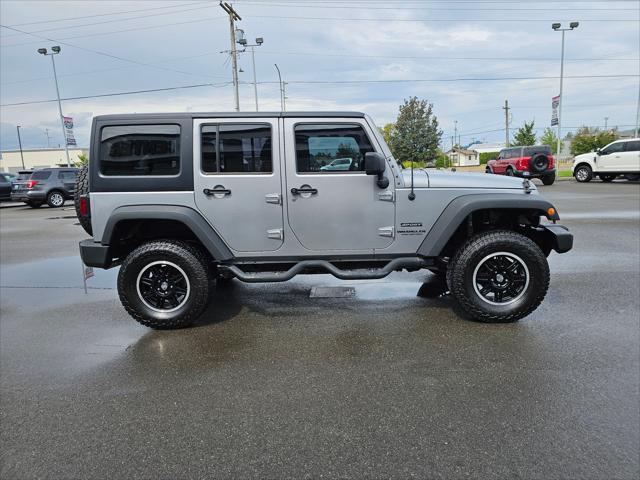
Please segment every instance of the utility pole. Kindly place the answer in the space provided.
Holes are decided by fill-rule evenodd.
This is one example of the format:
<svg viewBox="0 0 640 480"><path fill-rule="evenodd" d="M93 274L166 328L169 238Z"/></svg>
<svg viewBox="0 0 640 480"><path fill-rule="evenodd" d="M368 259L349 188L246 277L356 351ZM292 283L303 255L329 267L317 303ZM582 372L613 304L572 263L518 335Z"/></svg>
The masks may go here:
<svg viewBox="0 0 640 480"><path fill-rule="evenodd" d="M219 6L228 14L229 18L230 30L231 52L233 76L234 96L235 110L240 111L239 100L239 89L238 74L237 55L236 40L235 21L240 21L242 19L229 3L220 1Z"/></svg>
<svg viewBox="0 0 640 480"><path fill-rule="evenodd" d="M505 103L504 107L502 107L505 112L505 147L509 147L509 112L510 108L508 104L508 100L505 100Z"/></svg>
<svg viewBox="0 0 640 480"><path fill-rule="evenodd" d="M48 128L45 129L45 134L47 138L47 148L50 148L50 137L48 132Z"/></svg>
<svg viewBox="0 0 640 480"><path fill-rule="evenodd" d="M20 125L17 125L17 132L19 144L20 153L21 157L22 167L24 171L25 167L23 155L23 151L21 142L20 131Z"/></svg>
<svg viewBox="0 0 640 480"><path fill-rule="evenodd" d="M604 117L604 128L605 132L607 130L608 122L609 117Z"/></svg>
<svg viewBox="0 0 640 480"><path fill-rule="evenodd" d="M282 84L282 96L283 102L282 100L283 106L283 111L286 111L286 98L287 100L286 91L286 84L288 83L283 81Z"/></svg>
<svg viewBox="0 0 640 480"><path fill-rule="evenodd" d="M459 122L456 120L454 120L454 136L455 142L458 142L457 123Z"/></svg>

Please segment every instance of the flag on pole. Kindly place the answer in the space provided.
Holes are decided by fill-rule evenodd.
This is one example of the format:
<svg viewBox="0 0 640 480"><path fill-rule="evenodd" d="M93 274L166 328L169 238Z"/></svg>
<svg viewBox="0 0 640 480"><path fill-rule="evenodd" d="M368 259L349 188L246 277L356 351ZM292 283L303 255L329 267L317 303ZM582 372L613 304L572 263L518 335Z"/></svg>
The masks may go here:
<svg viewBox="0 0 640 480"><path fill-rule="evenodd" d="M558 110L560 99L560 95L552 97L552 109L551 126L555 126L558 125Z"/></svg>
<svg viewBox="0 0 640 480"><path fill-rule="evenodd" d="M73 117L63 117L64 126L66 141L67 146L77 146L76 141L74 137L73 130Z"/></svg>

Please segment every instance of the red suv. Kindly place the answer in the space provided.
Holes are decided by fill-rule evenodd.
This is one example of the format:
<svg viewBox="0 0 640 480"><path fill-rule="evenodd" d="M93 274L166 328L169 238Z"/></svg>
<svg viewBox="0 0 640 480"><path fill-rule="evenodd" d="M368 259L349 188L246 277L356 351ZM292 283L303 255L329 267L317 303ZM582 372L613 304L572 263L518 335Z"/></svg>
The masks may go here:
<svg viewBox="0 0 640 480"><path fill-rule="evenodd" d="M510 147L501 150L498 158L487 162L486 173L495 174L501 174L511 176L517 176L527 178L540 178L544 185L552 185L556 177L555 161L550 147L546 145L538 146Z"/></svg>

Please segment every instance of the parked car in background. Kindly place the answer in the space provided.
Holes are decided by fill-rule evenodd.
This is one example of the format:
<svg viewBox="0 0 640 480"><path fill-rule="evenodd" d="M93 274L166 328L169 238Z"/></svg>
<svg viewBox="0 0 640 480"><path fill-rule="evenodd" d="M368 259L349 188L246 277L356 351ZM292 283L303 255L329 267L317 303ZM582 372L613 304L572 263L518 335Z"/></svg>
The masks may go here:
<svg viewBox="0 0 640 480"><path fill-rule="evenodd" d="M612 182L618 175L623 175L630 180L636 180L640 179L640 138L633 138L614 141L603 148L596 151L576 156L572 166L572 174L579 183L590 182L596 175L604 182Z"/></svg>
<svg viewBox="0 0 640 480"><path fill-rule="evenodd" d="M349 171L354 163L353 158L339 158L334 160L330 163L320 168L321 171Z"/></svg>
<svg viewBox="0 0 640 480"><path fill-rule="evenodd" d="M550 147L546 145L541 145L537 146L525 146L505 148L500 151L498 159L490 160L487 164L486 173L521 177L528 178L540 178L544 185L550 185L554 183L556 176L555 161Z"/></svg>
<svg viewBox="0 0 640 480"><path fill-rule="evenodd" d="M2 172L0 175L0 201L4 201L11 200L12 179L10 174Z"/></svg>
<svg viewBox="0 0 640 480"><path fill-rule="evenodd" d="M75 189L75 182L78 168L47 168L36 170L25 180L19 180L13 183L11 194L11 199L15 201L21 201L33 208L37 208L46 202L50 207L55 208L60 207L64 205L65 200L72 199Z"/></svg>

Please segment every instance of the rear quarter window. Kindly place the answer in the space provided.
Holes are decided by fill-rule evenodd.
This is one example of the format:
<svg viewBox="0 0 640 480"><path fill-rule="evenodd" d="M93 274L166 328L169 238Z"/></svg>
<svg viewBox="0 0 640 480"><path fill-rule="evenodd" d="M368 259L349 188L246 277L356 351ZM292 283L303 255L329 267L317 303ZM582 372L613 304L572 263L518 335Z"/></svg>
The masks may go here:
<svg viewBox="0 0 640 480"><path fill-rule="evenodd" d="M172 176L180 174L180 125L157 124L155 125L128 125L103 127L101 133L99 159L101 174L107 176Z"/></svg>
<svg viewBox="0 0 640 480"><path fill-rule="evenodd" d="M33 173L32 172L30 179L33 180L45 180L51 177L51 171L38 171Z"/></svg>
<svg viewBox="0 0 640 480"><path fill-rule="evenodd" d="M545 145L543 146L538 146L524 147L523 157L524 156L532 156L538 154L550 155L552 154L551 149L551 147Z"/></svg>

